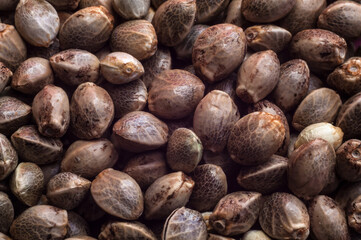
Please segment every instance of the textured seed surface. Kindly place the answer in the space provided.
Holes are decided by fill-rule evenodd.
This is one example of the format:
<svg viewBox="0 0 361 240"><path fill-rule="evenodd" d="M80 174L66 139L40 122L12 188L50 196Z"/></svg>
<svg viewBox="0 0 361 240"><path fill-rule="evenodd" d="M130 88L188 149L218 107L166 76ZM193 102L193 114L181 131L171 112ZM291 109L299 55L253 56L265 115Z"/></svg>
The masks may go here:
<svg viewBox="0 0 361 240"><path fill-rule="evenodd" d="M336 162L337 160L336 169L338 174L341 178L351 182L355 182L361 180L361 165L360 167L361 159L361 141L357 139L351 139L346 141L337 149L336 154Z"/></svg>
<svg viewBox="0 0 361 240"><path fill-rule="evenodd" d="M12 71L8 68L6 67L4 63L0 62L0 94L8 84L10 82L11 78L13 75Z"/></svg>
<svg viewBox="0 0 361 240"><path fill-rule="evenodd" d="M347 140L353 138L359 138L361 134L361 122L357 121L354 120L356 119L360 119L361 111L361 93L358 93L347 100L341 107L336 120L336 126L340 127L343 131L345 135L344 134L344 139Z"/></svg>
<svg viewBox="0 0 361 240"><path fill-rule="evenodd" d="M69 226L67 232L67 236L71 236L69 237L75 236L79 236L86 235L90 234L90 228L88 222L82 217L78 214L72 211L68 211L68 224Z"/></svg>
<svg viewBox="0 0 361 240"><path fill-rule="evenodd" d="M91 187L91 193L97 205L101 207L104 211L111 215L121 218L125 220L136 220L143 212L143 195L139 186L134 179L125 173L110 168L101 172L93 181Z"/></svg>
<svg viewBox="0 0 361 240"><path fill-rule="evenodd" d="M11 143L4 134L0 134L0 180L2 180L9 176L11 172L15 169L18 163L18 155Z"/></svg>
<svg viewBox="0 0 361 240"><path fill-rule="evenodd" d="M157 239L153 232L145 225L139 222L110 222L104 226L101 232L98 236L99 240L107 240L128 239L140 239L155 240Z"/></svg>
<svg viewBox="0 0 361 240"><path fill-rule="evenodd" d="M225 10L225 9L228 5L230 1L231 0L200 0L196 1L197 5L197 9L196 18L197 22L202 23L208 22L214 19Z"/></svg>
<svg viewBox="0 0 361 240"><path fill-rule="evenodd" d="M361 197L359 196L357 196L348 206L346 211L347 215L348 226L355 230L358 233L360 233L361 231L360 219L361 215L361 211L360 207Z"/></svg>
<svg viewBox="0 0 361 240"><path fill-rule="evenodd" d="M112 5L115 11L123 18L128 20L131 19L136 19L144 17L147 13L150 6L150 0L112 0Z"/></svg>
<svg viewBox="0 0 361 240"><path fill-rule="evenodd" d="M2 217L1 216L0 223L0 231L7 233L14 219L14 209L13 205L11 201L6 193L0 191L0 213ZM1 239L1 235L0 237Z"/></svg>

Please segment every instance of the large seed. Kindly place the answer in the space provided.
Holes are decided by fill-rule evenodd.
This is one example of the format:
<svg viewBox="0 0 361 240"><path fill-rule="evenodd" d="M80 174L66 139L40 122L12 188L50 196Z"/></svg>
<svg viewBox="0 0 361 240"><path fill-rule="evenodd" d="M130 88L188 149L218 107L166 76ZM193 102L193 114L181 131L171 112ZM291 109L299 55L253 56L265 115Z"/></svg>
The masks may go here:
<svg viewBox="0 0 361 240"><path fill-rule="evenodd" d="M344 139L347 140L353 138L355 138L360 139L361 135L361 121L358 121L358 119L361 119L361 92L357 94L348 99L341 107L336 120L336 126L340 127L344 133Z"/></svg>
<svg viewBox="0 0 361 240"><path fill-rule="evenodd" d="M2 134L0 134L0 181L4 179L8 176L10 175L10 173L14 171L18 163L18 157L17 153L11 144L11 142Z"/></svg>
<svg viewBox="0 0 361 240"><path fill-rule="evenodd" d="M144 17L147 13L150 6L150 0L112 0L112 5L115 11L123 18L127 20L132 19L138 19Z"/></svg>
<svg viewBox="0 0 361 240"><path fill-rule="evenodd" d="M350 182L356 182L361 180L361 144L361 140L355 139L350 139L342 144L336 151L336 170L338 174L341 178Z"/></svg>

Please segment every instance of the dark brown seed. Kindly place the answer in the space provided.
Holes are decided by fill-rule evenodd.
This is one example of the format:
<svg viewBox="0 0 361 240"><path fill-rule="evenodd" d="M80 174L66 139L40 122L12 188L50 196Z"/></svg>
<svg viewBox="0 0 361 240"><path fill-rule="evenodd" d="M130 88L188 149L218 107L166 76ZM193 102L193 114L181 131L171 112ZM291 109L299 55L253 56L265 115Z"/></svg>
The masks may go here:
<svg viewBox="0 0 361 240"><path fill-rule="evenodd" d="M205 23L213 20L217 18L225 9L228 5L230 1L231 0L197 0L196 2L197 8L196 21L200 23Z"/></svg>
<svg viewBox="0 0 361 240"><path fill-rule="evenodd" d="M48 2L52 4L56 10L75 10L77 8L80 1L81 0L48 0Z"/></svg>
<svg viewBox="0 0 361 240"><path fill-rule="evenodd" d="M153 232L145 225L139 222L110 222L103 226L101 232L98 236L99 240L108 240L129 239L138 239L155 240L157 239Z"/></svg>
<svg viewBox="0 0 361 240"><path fill-rule="evenodd" d="M242 1L244 0L231 0L228 6L226 20L223 22L233 24L237 26L242 27L244 24L245 20L244 18L241 10L242 6Z"/></svg>
<svg viewBox="0 0 361 240"><path fill-rule="evenodd" d="M150 6L150 0L112 0L112 5L115 11L123 18L127 20L132 19L138 19L144 17L147 13Z"/></svg>
<svg viewBox="0 0 361 240"><path fill-rule="evenodd" d="M361 233L361 204L360 206L361 200L361 196L359 195L348 205L347 210L347 214L348 226L355 230L356 232Z"/></svg>
<svg viewBox="0 0 361 240"><path fill-rule="evenodd" d="M290 194L286 193L277 192L266 198L260 213L259 221L262 228L265 233L271 237L277 239L292 239L305 240L309 236L310 230L310 221L307 209L303 202L294 196Z"/></svg>
<svg viewBox="0 0 361 240"><path fill-rule="evenodd" d="M5 66L4 63L0 62L0 94L8 84L10 81L13 75L12 71Z"/></svg>
<svg viewBox="0 0 361 240"><path fill-rule="evenodd" d="M335 198L336 201L341 208L345 210L351 202L359 196L361 195L361 182L349 183L347 182L343 184L336 193Z"/></svg>
<svg viewBox="0 0 361 240"><path fill-rule="evenodd" d="M361 92L357 94L348 99L341 107L336 120L336 126L340 127L344 133L344 139L347 140L353 138L361 139L361 121L356 120L361 118Z"/></svg>
<svg viewBox="0 0 361 240"><path fill-rule="evenodd" d="M42 165L40 167L43 173L44 177L44 186L48 186L47 185L51 178L60 172L60 161L59 161L50 164Z"/></svg>
<svg viewBox="0 0 361 240"><path fill-rule="evenodd" d="M218 203L214 209L212 214L209 220L214 229L220 234L227 236L231 236L236 235L247 232L254 224L257 220L262 204L262 194L255 192L241 192L234 192L223 197Z"/></svg>
<svg viewBox="0 0 361 240"><path fill-rule="evenodd" d="M325 86L324 82L319 78L318 77L311 73L310 74L309 83L309 87L306 95L309 95L312 91L320 88L324 88Z"/></svg>
<svg viewBox="0 0 361 240"><path fill-rule="evenodd" d="M0 212L1 216L0 221L0 232L4 232L4 233L8 232L9 229L14 219L14 209L13 205L11 201L6 193L0 191ZM0 235L0 239L4 239L1 237Z"/></svg>
<svg viewBox="0 0 361 240"><path fill-rule="evenodd" d="M69 237L86 235L90 234L90 229L89 225L85 219L76 213L72 211L68 211L68 225L67 236Z"/></svg>
<svg viewBox="0 0 361 240"><path fill-rule="evenodd" d="M4 180L7 176L9 176L11 172L15 169L18 163L18 156L10 141L7 139L5 135L1 134L0 135L0 180Z"/></svg>
<svg viewBox="0 0 361 240"><path fill-rule="evenodd" d="M336 169L338 174L341 178L350 182L355 182L361 180L361 141L357 139L350 139L342 144L336 151L336 162L337 160Z"/></svg>

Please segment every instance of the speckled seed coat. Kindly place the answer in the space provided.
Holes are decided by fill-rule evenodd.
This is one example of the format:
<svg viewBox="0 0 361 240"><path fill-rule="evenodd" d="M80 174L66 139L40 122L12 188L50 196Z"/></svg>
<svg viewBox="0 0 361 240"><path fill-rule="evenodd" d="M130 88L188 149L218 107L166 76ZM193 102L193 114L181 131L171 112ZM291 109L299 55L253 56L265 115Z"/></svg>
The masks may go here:
<svg viewBox="0 0 361 240"><path fill-rule="evenodd" d="M341 107L336 120L336 126L340 127L344 133L344 139L347 140L352 138L356 138L359 139L361 135L361 122L359 121L355 121L355 119L361 119L361 93L358 93L347 100Z"/></svg>

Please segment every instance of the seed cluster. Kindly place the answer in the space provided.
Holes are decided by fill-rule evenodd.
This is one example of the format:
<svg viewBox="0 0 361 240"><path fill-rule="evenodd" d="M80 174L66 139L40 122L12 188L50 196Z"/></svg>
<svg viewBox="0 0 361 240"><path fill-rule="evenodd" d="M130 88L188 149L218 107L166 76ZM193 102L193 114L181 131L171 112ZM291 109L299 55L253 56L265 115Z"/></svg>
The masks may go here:
<svg viewBox="0 0 361 240"><path fill-rule="evenodd" d="M356 240L361 238L361 0L4 0L0 0L0 240L118 240L122 239L177 240L266 240L275 239Z"/></svg>

